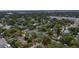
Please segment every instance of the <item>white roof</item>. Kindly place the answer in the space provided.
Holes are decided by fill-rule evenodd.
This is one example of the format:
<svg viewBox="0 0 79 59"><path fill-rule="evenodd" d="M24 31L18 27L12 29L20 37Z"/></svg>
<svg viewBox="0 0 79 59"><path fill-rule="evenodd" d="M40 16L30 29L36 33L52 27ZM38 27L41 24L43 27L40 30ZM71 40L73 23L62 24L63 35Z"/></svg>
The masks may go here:
<svg viewBox="0 0 79 59"><path fill-rule="evenodd" d="M65 34L70 33L69 30L65 30L64 32Z"/></svg>

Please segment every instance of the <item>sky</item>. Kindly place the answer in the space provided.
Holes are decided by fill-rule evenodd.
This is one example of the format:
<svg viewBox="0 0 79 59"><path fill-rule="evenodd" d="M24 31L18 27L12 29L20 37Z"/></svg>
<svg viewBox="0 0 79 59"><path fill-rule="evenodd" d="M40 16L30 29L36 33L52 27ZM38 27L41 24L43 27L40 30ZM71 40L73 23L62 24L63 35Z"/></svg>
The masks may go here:
<svg viewBox="0 0 79 59"><path fill-rule="evenodd" d="M0 0L0 10L79 10L78 6L79 8L79 1L77 0Z"/></svg>

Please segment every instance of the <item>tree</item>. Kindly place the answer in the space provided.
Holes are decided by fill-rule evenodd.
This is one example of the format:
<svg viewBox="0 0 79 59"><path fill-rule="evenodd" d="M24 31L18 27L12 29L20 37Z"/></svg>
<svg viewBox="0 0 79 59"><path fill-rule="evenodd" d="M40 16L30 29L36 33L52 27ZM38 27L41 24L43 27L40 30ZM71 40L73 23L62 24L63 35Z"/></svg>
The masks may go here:
<svg viewBox="0 0 79 59"><path fill-rule="evenodd" d="M61 32L60 31L62 26L60 21L56 21L54 27L56 30L57 36L59 36Z"/></svg>
<svg viewBox="0 0 79 59"><path fill-rule="evenodd" d="M69 27L69 31L74 35L77 35L78 31L79 33L79 28L75 28L71 27L70 29Z"/></svg>
<svg viewBox="0 0 79 59"><path fill-rule="evenodd" d="M75 39L72 35L64 35L60 41L64 44L70 45L70 42Z"/></svg>
<svg viewBox="0 0 79 59"><path fill-rule="evenodd" d="M72 40L71 43L71 48L72 46L79 47L79 40Z"/></svg>
<svg viewBox="0 0 79 59"><path fill-rule="evenodd" d="M22 45L20 41L16 38L11 38L7 39L8 43L14 48L22 47Z"/></svg>
<svg viewBox="0 0 79 59"><path fill-rule="evenodd" d="M41 40L42 40L42 44L47 47L49 43L50 45L51 43L51 38L48 36L44 35Z"/></svg>
<svg viewBox="0 0 79 59"><path fill-rule="evenodd" d="M63 45L60 41L52 41L52 43L50 44L48 44L48 48L63 48L67 46Z"/></svg>

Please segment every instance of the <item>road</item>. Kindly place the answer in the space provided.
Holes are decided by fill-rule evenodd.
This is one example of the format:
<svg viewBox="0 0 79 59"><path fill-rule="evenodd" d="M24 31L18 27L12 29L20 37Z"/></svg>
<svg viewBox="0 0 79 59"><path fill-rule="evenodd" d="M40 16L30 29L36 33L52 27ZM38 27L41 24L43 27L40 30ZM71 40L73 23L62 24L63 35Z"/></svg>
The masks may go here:
<svg viewBox="0 0 79 59"><path fill-rule="evenodd" d="M4 38L0 38L0 48L9 48L10 46Z"/></svg>

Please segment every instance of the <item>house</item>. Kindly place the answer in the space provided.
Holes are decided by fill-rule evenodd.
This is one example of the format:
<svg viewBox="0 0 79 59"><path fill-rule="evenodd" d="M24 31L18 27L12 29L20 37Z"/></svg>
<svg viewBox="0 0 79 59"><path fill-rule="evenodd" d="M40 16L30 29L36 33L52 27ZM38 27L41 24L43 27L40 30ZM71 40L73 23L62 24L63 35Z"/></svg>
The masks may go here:
<svg viewBox="0 0 79 59"><path fill-rule="evenodd" d="M0 23L0 27L3 27L3 25L4 24Z"/></svg>
<svg viewBox="0 0 79 59"><path fill-rule="evenodd" d="M50 16L50 19L59 19L57 20L67 19L73 21L78 18L74 17L70 17L58 16Z"/></svg>
<svg viewBox="0 0 79 59"><path fill-rule="evenodd" d="M10 29L12 27L10 25L6 25L2 28L5 29Z"/></svg>
<svg viewBox="0 0 79 59"><path fill-rule="evenodd" d="M69 34L70 33L68 29L66 29L66 31L65 29L63 33L65 34Z"/></svg>
<svg viewBox="0 0 79 59"><path fill-rule="evenodd" d="M77 27L79 26L79 19L78 17L75 21L74 25Z"/></svg>
<svg viewBox="0 0 79 59"><path fill-rule="evenodd" d="M76 38L79 39L79 33L77 33Z"/></svg>
<svg viewBox="0 0 79 59"><path fill-rule="evenodd" d="M71 32L67 29L70 28L68 26L64 28L63 34L69 34Z"/></svg>

